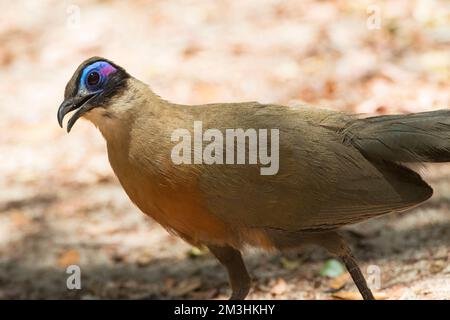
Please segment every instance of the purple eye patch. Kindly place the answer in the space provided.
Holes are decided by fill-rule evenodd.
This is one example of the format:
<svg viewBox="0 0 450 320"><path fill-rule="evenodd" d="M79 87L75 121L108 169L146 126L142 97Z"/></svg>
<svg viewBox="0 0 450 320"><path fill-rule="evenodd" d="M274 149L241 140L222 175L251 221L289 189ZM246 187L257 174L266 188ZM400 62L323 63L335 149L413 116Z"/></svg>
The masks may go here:
<svg viewBox="0 0 450 320"><path fill-rule="evenodd" d="M99 73L102 80L106 79L108 75L117 71L117 69L107 62L103 61L98 61L86 67L85 68L82 73L80 81L80 88L86 88L86 78L91 72L95 71Z"/></svg>

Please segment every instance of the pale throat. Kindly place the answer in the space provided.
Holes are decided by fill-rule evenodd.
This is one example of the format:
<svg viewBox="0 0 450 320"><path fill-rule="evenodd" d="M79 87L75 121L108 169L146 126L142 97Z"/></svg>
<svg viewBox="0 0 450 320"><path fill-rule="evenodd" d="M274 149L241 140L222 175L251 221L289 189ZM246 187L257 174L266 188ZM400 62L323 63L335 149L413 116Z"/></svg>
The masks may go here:
<svg viewBox="0 0 450 320"><path fill-rule="evenodd" d="M85 119L93 123L100 131L104 137L108 141L113 141L122 137L128 123L127 118L125 114L119 114L113 110L106 109L101 107L97 108L94 108L84 115Z"/></svg>
<svg viewBox="0 0 450 320"><path fill-rule="evenodd" d="M124 137L129 137L129 130L133 127L134 119L143 117L150 120L153 112L149 110L160 109L162 101L158 96L153 93L147 85L134 79L129 79L127 85L127 90L123 93L117 96L107 105L94 108L82 116L93 123L101 132L108 144L115 144L116 141L124 140ZM153 128L153 126L148 127Z"/></svg>

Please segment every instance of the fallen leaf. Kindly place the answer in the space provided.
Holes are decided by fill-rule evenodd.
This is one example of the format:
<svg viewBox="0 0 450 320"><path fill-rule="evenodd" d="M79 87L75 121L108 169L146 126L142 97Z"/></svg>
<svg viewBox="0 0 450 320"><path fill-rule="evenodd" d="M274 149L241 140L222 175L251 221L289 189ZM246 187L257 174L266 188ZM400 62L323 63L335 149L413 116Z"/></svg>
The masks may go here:
<svg viewBox="0 0 450 320"><path fill-rule="evenodd" d="M198 46L194 45L191 45L185 48L184 49L182 53L184 58L187 59L191 58L196 55L203 50L202 49L202 48Z"/></svg>
<svg viewBox="0 0 450 320"><path fill-rule="evenodd" d="M191 293L190 294L190 298L197 300L211 299L215 297L217 295L218 291L218 289L216 288L211 288L211 289L203 291L195 291Z"/></svg>
<svg viewBox="0 0 450 320"><path fill-rule="evenodd" d="M71 249L66 251L61 254L58 260L58 264L60 267L64 267L64 268L70 265L75 265L79 263L80 261L80 254L77 250L73 249Z"/></svg>
<svg viewBox="0 0 450 320"><path fill-rule="evenodd" d="M278 278L270 291L273 295L280 295L286 292L287 288L287 284L284 279L280 278L279 279Z"/></svg>
<svg viewBox="0 0 450 320"><path fill-rule="evenodd" d="M21 211L19 210L15 210L11 215L11 220L15 227L20 228L26 227L26 226L30 224L31 220Z"/></svg>
<svg viewBox="0 0 450 320"><path fill-rule="evenodd" d="M443 261L436 261L432 263L429 268L429 271L434 274L437 273L441 273L439 272L443 271L446 266L446 263Z"/></svg>
<svg viewBox="0 0 450 320"><path fill-rule="evenodd" d="M344 273L341 275L331 279L329 283L331 289L335 290L339 290L343 288L345 285L350 279L350 275L348 273Z"/></svg>
<svg viewBox="0 0 450 320"><path fill-rule="evenodd" d="M359 292L357 292L341 291L339 292L334 293L331 295L335 298L343 300L364 300ZM387 299L387 295L384 293L378 292L380 293L373 293L376 300L383 300Z"/></svg>
<svg viewBox="0 0 450 320"><path fill-rule="evenodd" d="M175 283L175 279L171 277L168 277L164 279L164 286L166 291L168 292L174 287Z"/></svg>
<svg viewBox="0 0 450 320"><path fill-rule="evenodd" d="M183 280L176 285L170 290L169 291L169 295L177 297L184 296L192 291L196 290L200 287L202 283L200 278L198 277L194 277L189 279Z"/></svg>
<svg viewBox="0 0 450 320"><path fill-rule="evenodd" d="M139 267L144 267L148 265L149 265L152 260L152 255L147 253L146 253L139 255L136 262Z"/></svg>
<svg viewBox="0 0 450 320"><path fill-rule="evenodd" d="M450 265L449 265L443 270L441 271L446 274L449 273L450 273Z"/></svg>

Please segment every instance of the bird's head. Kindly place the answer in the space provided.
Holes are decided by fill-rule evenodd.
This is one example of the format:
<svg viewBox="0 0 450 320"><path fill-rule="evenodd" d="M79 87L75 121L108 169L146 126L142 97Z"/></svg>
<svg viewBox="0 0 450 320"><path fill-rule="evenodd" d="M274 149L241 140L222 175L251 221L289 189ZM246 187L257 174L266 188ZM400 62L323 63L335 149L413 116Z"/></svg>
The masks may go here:
<svg viewBox="0 0 450 320"><path fill-rule="evenodd" d="M67 123L67 131L69 132L77 120L82 116L88 116L93 113L107 115L111 113L112 100L125 91L130 75L122 68L110 61L106 59L98 57L94 57L85 61L79 66L66 86L63 103L59 107L57 116L59 124L62 128L63 119L66 114L74 110L74 113Z"/></svg>

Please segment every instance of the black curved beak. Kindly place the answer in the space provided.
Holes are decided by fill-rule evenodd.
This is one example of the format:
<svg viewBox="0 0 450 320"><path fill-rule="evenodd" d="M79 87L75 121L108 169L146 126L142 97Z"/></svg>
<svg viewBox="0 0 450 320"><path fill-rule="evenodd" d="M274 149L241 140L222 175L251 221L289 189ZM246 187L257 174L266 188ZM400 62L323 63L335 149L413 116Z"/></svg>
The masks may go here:
<svg viewBox="0 0 450 320"><path fill-rule="evenodd" d="M69 132L75 123L81 116L92 108L86 107L86 103L99 93L91 93L84 95L79 95L66 99L60 106L58 110L57 115L58 122L61 128L63 127L63 120L66 114L74 110L78 109L74 114L69 120L67 126L67 132Z"/></svg>

